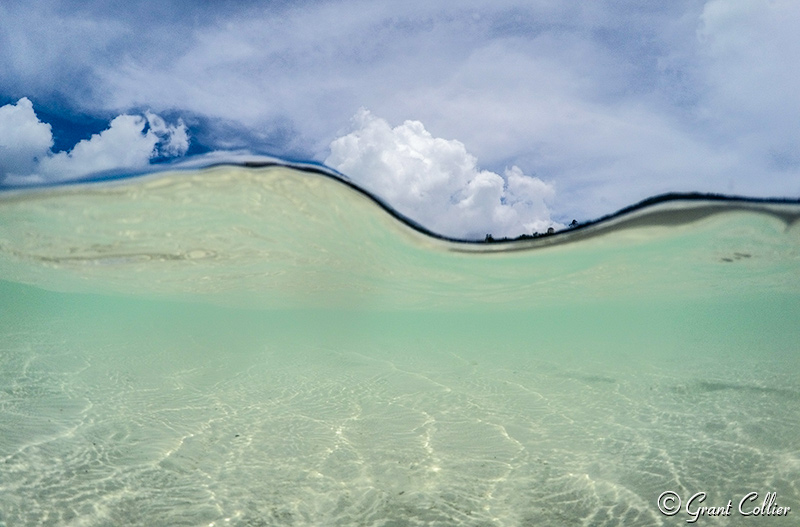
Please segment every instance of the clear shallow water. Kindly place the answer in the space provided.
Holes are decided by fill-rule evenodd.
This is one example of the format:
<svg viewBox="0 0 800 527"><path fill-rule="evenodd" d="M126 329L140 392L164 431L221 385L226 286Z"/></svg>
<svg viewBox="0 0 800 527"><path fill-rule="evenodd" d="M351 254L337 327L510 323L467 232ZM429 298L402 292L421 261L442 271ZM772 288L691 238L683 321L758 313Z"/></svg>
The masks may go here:
<svg viewBox="0 0 800 527"><path fill-rule="evenodd" d="M698 523L737 525L795 525L800 507L800 234L796 205L669 203L569 235L530 242L544 247L485 254L477 248L428 238L397 221L364 196L326 177L284 169L219 168L130 181L112 186L79 187L3 197L0 210L0 523L21 525L679 525L691 518L683 511L671 518L658 513L657 496L670 489L685 498L704 490L708 506L735 502L731 518L699 518ZM777 504L793 508L789 516L753 518L736 515L738 500L751 492L777 492Z"/></svg>

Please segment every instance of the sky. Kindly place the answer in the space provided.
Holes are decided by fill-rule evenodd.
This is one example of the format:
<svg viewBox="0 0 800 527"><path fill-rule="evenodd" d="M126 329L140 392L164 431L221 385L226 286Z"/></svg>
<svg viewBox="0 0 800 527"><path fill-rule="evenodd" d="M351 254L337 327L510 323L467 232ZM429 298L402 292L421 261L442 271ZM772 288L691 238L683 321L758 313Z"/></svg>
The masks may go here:
<svg viewBox="0 0 800 527"><path fill-rule="evenodd" d="M325 163L385 200L403 214L441 234L469 238L512 236L597 218L664 192L707 192L756 197L800 198L800 17L797 0L675 0L668 2L515 0L405 1L244 1L188 2L5 0L0 7L0 187L79 179L97 171L132 170L214 152L252 153Z"/></svg>

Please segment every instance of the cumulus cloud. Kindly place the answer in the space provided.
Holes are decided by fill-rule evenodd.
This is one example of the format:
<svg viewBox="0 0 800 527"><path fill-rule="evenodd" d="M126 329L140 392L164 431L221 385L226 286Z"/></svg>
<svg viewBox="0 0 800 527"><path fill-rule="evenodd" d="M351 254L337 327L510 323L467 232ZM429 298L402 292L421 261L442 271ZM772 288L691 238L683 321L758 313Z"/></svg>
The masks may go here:
<svg viewBox="0 0 800 527"><path fill-rule="evenodd" d="M551 220L548 204L556 194L553 185L525 174L516 166L506 169L503 176L491 171L478 169L476 158L468 152L462 142L433 137L420 122L409 120L394 128L385 120L362 108L353 118L353 131L334 140L330 146L330 154L325 162L386 201L400 212L435 232L457 238L482 238L487 234L499 237L543 232L552 226L561 227Z"/></svg>
<svg viewBox="0 0 800 527"><path fill-rule="evenodd" d="M148 134L151 134L158 139L155 145L158 157L170 157L181 156L185 154L189 147L189 138L188 129L180 119L176 125L168 125L164 119L159 116L148 111L144 114L149 128Z"/></svg>
<svg viewBox="0 0 800 527"><path fill-rule="evenodd" d="M113 119L106 130L79 142L68 152L52 152L53 141L51 126L39 120L29 99L23 98L16 103L0 107L0 180L20 184L35 182L75 179L96 172L119 169L135 169L145 167L155 158L175 157L185 154L189 145L188 130L181 120L172 126L159 116L150 112L140 115L121 115Z"/></svg>
<svg viewBox="0 0 800 527"><path fill-rule="evenodd" d="M34 112L32 102L26 98L22 98L14 105L7 105L0 107L0 181L3 174L14 173L27 174L34 171L40 158L46 155L53 145L52 131L50 125L39 121Z"/></svg>

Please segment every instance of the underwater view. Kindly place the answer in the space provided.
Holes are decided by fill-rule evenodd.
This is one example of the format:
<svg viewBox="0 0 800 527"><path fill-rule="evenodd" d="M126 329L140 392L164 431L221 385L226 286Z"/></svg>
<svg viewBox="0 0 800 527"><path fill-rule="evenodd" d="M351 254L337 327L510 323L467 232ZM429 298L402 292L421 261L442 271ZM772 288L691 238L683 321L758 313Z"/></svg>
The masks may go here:
<svg viewBox="0 0 800 527"><path fill-rule="evenodd" d="M314 167L221 165L163 172L109 181L0 192L0 526L511 526L798 525L800 514L800 203L690 196L655 199L602 220L552 234L491 243L451 240L429 233L346 180Z"/></svg>

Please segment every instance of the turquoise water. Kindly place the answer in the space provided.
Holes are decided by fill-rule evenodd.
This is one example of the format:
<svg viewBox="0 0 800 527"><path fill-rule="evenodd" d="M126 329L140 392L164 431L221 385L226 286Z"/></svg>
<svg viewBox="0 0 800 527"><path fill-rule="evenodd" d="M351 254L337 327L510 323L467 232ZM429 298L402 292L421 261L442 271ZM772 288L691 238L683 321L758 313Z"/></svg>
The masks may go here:
<svg viewBox="0 0 800 527"><path fill-rule="evenodd" d="M680 525L692 518L686 510L665 517L656 502L664 491L674 491L686 502L695 492L707 492L706 506L734 505L730 517L699 517L698 525L797 525L800 504L800 205L693 201L667 202L566 234L509 244L462 244L426 236L397 220L364 195L329 177L282 167L253 168L219 167L115 182L0 195L0 522L9 525ZM789 516L743 517L735 508L750 491L762 498L772 491Z"/></svg>

